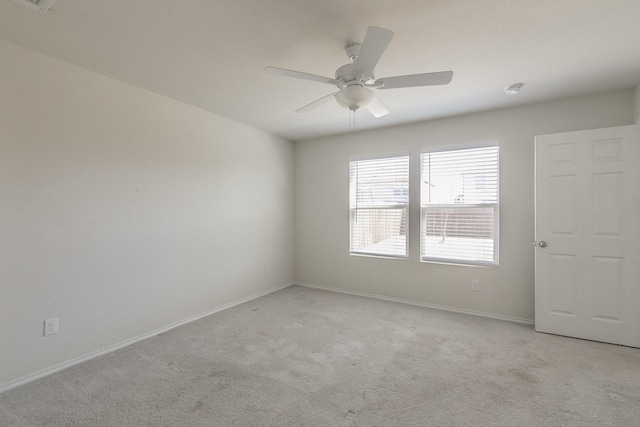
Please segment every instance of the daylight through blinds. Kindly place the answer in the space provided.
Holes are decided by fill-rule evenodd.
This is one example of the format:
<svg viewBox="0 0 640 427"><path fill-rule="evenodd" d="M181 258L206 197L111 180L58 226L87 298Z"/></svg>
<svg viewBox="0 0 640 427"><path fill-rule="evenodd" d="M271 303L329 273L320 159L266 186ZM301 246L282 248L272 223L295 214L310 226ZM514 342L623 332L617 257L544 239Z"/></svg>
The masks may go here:
<svg viewBox="0 0 640 427"><path fill-rule="evenodd" d="M431 152L423 153L421 159L421 251L423 260L498 265L498 146L471 149Z"/></svg>
<svg viewBox="0 0 640 427"><path fill-rule="evenodd" d="M407 237L409 190L409 156L399 156L362 160L350 161L350 253L397 257L407 257Z"/></svg>

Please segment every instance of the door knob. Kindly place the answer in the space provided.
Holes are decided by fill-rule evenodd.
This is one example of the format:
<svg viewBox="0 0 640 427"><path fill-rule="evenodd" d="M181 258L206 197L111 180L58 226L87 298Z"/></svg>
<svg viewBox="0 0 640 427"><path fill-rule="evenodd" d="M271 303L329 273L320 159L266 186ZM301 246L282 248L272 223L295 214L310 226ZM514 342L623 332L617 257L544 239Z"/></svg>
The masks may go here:
<svg viewBox="0 0 640 427"><path fill-rule="evenodd" d="M547 246L547 242L545 241L541 241L537 244L542 248L548 247Z"/></svg>

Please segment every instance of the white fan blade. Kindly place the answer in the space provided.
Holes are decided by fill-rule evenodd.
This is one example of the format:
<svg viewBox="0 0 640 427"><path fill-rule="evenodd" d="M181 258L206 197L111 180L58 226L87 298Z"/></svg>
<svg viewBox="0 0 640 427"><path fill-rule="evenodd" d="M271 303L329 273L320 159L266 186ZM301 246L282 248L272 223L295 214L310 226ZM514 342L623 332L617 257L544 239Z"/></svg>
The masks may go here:
<svg viewBox="0 0 640 427"><path fill-rule="evenodd" d="M378 27L372 26L368 28L368 29L364 40L360 48L358 56L353 67L353 74L357 76L360 72L364 76L374 76L374 69L390 42L394 34L392 31Z"/></svg>
<svg viewBox="0 0 640 427"><path fill-rule="evenodd" d="M444 71L440 72L428 73L390 77L378 79L374 84L382 83L382 87L378 89L386 89L410 87L428 86L437 85L445 85L450 83L452 79L453 73L452 71Z"/></svg>
<svg viewBox="0 0 640 427"><path fill-rule="evenodd" d="M365 108L375 117L378 118L383 116L389 114L389 110L375 97L374 97Z"/></svg>
<svg viewBox="0 0 640 427"><path fill-rule="evenodd" d="M297 112L304 113L302 112L307 112L316 108L319 106L324 104L331 100L331 99L335 94L336 93L332 93L328 95L327 95L304 106L297 110L295 111Z"/></svg>
<svg viewBox="0 0 640 427"><path fill-rule="evenodd" d="M284 76L313 81L335 85L340 84L337 80L330 78L317 75L290 70L276 67L269 66L264 69L265 74L266 73Z"/></svg>

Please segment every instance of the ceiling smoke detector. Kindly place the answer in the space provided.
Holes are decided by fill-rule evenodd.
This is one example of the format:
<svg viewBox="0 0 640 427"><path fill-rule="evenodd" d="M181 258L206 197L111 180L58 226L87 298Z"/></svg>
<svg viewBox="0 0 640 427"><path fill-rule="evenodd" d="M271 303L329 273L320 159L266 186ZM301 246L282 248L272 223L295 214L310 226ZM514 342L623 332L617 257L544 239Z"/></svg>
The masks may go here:
<svg viewBox="0 0 640 427"><path fill-rule="evenodd" d="M55 0L10 0L15 3L23 6L40 13L45 13L49 8Z"/></svg>
<svg viewBox="0 0 640 427"><path fill-rule="evenodd" d="M518 83L509 86L504 89L507 95L514 95L518 94L520 90L523 86L523 83Z"/></svg>

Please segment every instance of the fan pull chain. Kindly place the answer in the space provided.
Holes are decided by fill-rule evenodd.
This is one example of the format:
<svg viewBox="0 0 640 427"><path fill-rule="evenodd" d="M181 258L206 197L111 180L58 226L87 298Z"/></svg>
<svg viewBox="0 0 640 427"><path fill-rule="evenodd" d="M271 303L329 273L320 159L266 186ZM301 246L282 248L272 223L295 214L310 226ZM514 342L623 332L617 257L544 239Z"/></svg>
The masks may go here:
<svg viewBox="0 0 640 427"><path fill-rule="evenodd" d="M355 143L355 139L354 135L355 129L356 124L355 111L351 110L349 112L349 130L350 150L350 154L351 156L355 155L356 151Z"/></svg>

